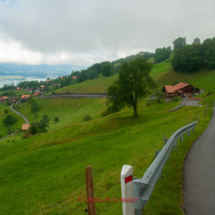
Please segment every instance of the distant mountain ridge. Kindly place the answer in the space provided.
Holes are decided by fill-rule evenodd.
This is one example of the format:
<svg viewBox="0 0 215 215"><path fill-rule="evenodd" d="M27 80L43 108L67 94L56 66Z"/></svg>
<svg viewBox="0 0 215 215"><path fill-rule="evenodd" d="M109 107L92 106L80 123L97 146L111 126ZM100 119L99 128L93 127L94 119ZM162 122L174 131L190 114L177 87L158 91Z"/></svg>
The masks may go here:
<svg viewBox="0 0 215 215"><path fill-rule="evenodd" d="M67 64L57 65L49 65L45 64L37 65L17 64L13 63L1 63L0 66L0 76L20 76L27 77L31 76L32 77L36 77L40 78L50 76L60 76L67 75L72 73L72 71L79 71L83 69L87 69L89 67L87 66L71 65Z"/></svg>

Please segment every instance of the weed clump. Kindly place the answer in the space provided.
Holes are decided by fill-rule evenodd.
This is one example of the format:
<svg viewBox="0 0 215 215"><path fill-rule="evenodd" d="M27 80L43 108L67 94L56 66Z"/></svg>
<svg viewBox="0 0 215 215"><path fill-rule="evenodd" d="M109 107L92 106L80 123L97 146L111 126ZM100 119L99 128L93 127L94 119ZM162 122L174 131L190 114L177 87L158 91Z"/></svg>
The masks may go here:
<svg viewBox="0 0 215 215"><path fill-rule="evenodd" d="M89 121L93 119L88 115L87 115L82 119L85 121Z"/></svg>

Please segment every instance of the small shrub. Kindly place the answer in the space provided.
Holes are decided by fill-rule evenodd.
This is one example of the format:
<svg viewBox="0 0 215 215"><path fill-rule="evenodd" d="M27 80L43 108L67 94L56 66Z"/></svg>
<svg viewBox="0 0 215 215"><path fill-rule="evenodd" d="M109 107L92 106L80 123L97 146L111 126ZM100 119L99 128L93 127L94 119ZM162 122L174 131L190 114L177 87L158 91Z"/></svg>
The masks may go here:
<svg viewBox="0 0 215 215"><path fill-rule="evenodd" d="M59 120L59 117L55 117L54 120L56 122L60 121Z"/></svg>
<svg viewBox="0 0 215 215"><path fill-rule="evenodd" d="M182 99L178 97L177 97L173 97L171 100L171 102L178 102Z"/></svg>
<svg viewBox="0 0 215 215"><path fill-rule="evenodd" d="M38 116L38 113L36 111L34 114L35 118L39 117Z"/></svg>
<svg viewBox="0 0 215 215"><path fill-rule="evenodd" d="M4 112L6 114L10 111L7 109L5 109Z"/></svg>
<svg viewBox="0 0 215 215"><path fill-rule="evenodd" d="M54 90L52 93L54 96L56 94Z"/></svg>
<svg viewBox="0 0 215 215"><path fill-rule="evenodd" d="M7 140L7 142L10 142L10 140Z"/></svg>
<svg viewBox="0 0 215 215"><path fill-rule="evenodd" d="M33 136L31 135L29 130L28 130L23 134L22 139L27 138Z"/></svg>
<svg viewBox="0 0 215 215"><path fill-rule="evenodd" d="M83 119L84 121L88 121L93 119L88 115L86 115Z"/></svg>

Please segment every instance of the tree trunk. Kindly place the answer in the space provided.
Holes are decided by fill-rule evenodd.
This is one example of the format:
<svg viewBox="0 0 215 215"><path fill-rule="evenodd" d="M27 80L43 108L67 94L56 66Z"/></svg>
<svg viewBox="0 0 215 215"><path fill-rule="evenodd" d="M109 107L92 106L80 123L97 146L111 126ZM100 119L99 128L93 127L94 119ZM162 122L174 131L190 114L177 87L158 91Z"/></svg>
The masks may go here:
<svg viewBox="0 0 215 215"><path fill-rule="evenodd" d="M138 117L137 108L137 97L135 95L135 101L133 106L134 110L134 116L137 117Z"/></svg>

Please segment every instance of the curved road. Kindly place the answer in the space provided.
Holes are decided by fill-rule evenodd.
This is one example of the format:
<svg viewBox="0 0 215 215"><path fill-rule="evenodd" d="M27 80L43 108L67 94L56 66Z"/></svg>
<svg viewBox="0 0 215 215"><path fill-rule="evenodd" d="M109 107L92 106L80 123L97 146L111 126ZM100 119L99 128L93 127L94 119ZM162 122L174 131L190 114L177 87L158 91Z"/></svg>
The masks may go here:
<svg viewBox="0 0 215 215"><path fill-rule="evenodd" d="M29 120L28 122L27 118L17 111L16 112L13 108L13 104L11 104L10 107L11 110L22 117L22 119L23 117L26 122L26 124L29 124Z"/></svg>
<svg viewBox="0 0 215 215"><path fill-rule="evenodd" d="M215 214L215 118L214 113L208 127L205 131L195 142L191 148L186 158L184 169L184 210L187 215L211 215ZM213 112L215 111L215 108L213 108Z"/></svg>

